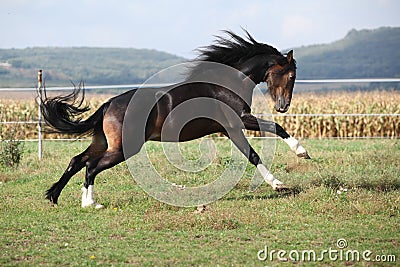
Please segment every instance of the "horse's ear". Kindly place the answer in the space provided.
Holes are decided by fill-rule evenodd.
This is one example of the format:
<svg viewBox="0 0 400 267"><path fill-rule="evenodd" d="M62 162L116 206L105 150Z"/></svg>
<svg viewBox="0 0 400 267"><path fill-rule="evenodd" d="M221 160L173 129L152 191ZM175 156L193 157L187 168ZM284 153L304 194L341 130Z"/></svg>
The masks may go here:
<svg viewBox="0 0 400 267"><path fill-rule="evenodd" d="M291 50L287 53L287 57L288 63L291 63L293 59L293 50Z"/></svg>

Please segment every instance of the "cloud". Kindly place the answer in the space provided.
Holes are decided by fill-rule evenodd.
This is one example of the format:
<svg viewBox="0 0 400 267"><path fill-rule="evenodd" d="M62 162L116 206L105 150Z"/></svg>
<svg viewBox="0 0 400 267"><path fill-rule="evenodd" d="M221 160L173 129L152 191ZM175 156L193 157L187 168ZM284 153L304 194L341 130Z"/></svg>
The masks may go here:
<svg viewBox="0 0 400 267"><path fill-rule="evenodd" d="M0 12L0 25L8 25L0 28L0 36L5 36L0 43L1 48L36 46L102 46L152 48L190 57L194 55L191 51L197 47L210 44L214 35L221 34L220 30L227 29L243 34L240 27L244 27L259 41L268 43L280 49L285 49L302 45L330 42L344 37L347 31L351 29L375 28L383 26L400 26L398 11L400 7L400 1L396 0L315 1L311 0L296 1L288 0L284 4L279 0L262 1L258 0L219 0L188 1L180 0L169 1L157 0L140 1L124 0L117 1L101 0L84 0L80 1L60 0L2 0Z"/></svg>

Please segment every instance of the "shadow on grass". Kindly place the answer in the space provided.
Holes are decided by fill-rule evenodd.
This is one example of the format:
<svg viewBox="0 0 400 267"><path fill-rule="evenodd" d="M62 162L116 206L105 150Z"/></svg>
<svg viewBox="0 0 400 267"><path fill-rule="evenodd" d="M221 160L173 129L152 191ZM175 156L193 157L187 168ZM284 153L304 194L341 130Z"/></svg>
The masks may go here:
<svg viewBox="0 0 400 267"><path fill-rule="evenodd" d="M258 193L249 193L241 195L237 195L226 197L225 199L230 201L233 200L243 200L247 201L258 200L268 200L292 197L295 197L299 194L307 191L307 189L314 187L323 187L331 189L335 191L340 190L347 188L357 189L370 191L377 192L389 192L396 191L400 190L400 179L384 179L384 178L377 180L364 180L350 181L348 182L334 175L330 175L320 179L312 181L309 185L296 185L291 187L290 190L283 192L275 192L264 194Z"/></svg>
<svg viewBox="0 0 400 267"><path fill-rule="evenodd" d="M244 200L248 201L257 200L262 200L275 199L293 197L304 191L302 187L298 186L295 186L283 192L275 192L268 194L257 194L251 193L239 196L234 196L226 197L225 199L230 201L231 200Z"/></svg>
<svg viewBox="0 0 400 267"><path fill-rule="evenodd" d="M354 187L371 191L386 192L395 191L400 190L400 180L390 180L384 181L378 180L380 181L362 181L354 186Z"/></svg>
<svg viewBox="0 0 400 267"><path fill-rule="evenodd" d="M330 189L337 190L341 188L352 188L378 192L387 192L400 190L400 179L387 179L383 178L378 180L368 180L360 179L356 181L347 181L334 175L329 175L320 180L316 180L312 182L312 186L323 186Z"/></svg>

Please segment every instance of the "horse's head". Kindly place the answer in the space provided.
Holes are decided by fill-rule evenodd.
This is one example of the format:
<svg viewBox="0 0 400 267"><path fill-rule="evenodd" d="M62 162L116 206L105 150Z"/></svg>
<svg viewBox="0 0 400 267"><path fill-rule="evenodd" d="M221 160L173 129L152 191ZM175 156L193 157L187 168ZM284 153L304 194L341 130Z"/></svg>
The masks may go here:
<svg viewBox="0 0 400 267"><path fill-rule="evenodd" d="M250 86L263 82L267 82L270 93L272 98L275 102L275 110L282 113L287 111L290 105L296 74L296 62L293 57L293 51L288 52L286 57L281 54L277 49L269 45L257 42L246 30L247 40L229 31L225 31L231 38L218 37L216 41L213 45L200 49L201 54L198 58L199 61L215 62L235 68L242 74L253 82ZM198 68L193 68L192 74L198 71Z"/></svg>
<svg viewBox="0 0 400 267"><path fill-rule="evenodd" d="M296 77L296 63L293 57L293 52L292 50L287 53L287 56L285 60L281 60L277 63L270 66L267 71L265 77L271 97L275 103L274 107L276 111L282 113L286 112L289 108L291 101L293 89Z"/></svg>
<svg viewBox="0 0 400 267"><path fill-rule="evenodd" d="M254 56L240 64L237 68L248 77L256 84L262 82L266 82L272 99L275 103L275 110L282 113L286 112L289 108L292 96L292 93L296 76L296 62L293 57L293 52L292 50L288 52L286 57L284 56L276 50L277 51L273 54L258 55Z"/></svg>

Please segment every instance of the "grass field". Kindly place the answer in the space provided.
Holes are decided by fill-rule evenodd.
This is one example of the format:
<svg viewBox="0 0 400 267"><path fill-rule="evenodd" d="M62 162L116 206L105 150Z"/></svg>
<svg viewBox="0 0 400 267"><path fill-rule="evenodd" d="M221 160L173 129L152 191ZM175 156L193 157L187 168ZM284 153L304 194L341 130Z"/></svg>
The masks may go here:
<svg viewBox="0 0 400 267"><path fill-rule="evenodd" d="M3 169L0 174L0 266L33 266L37 265L56 266L122 266L126 265L155 266L290 266L294 263L305 266L320 266L319 258L323 258L323 264L331 266L394 266L400 262L400 176L400 140L376 139L372 140L306 140L302 142L309 152L312 160L299 159L279 140L271 171L280 179L295 189L293 194L281 195L273 192L265 183L252 193L247 190L255 168L247 165L244 177L233 190L220 200L210 205L204 213L194 214L194 208L178 208L161 203L148 196L133 180L124 163L97 176L96 187L98 201L106 206L103 210L84 209L80 208L80 191L83 181L83 171L73 178L62 193L57 208L50 205L43 197L45 190L60 177L70 158L84 149L88 142L46 142L44 160L39 162L36 157L35 143L26 143L23 160L17 169ZM277 259L279 249L288 252L283 257L296 256L295 252L315 250L316 260L282 262ZM227 156L224 149L206 173L198 176L213 178L212 174L225 167ZM149 143L153 158L162 158L158 144ZM364 261L361 256L365 251L368 258L374 260L379 256L387 262ZM337 260L330 260L329 253L321 254L325 251L337 250ZM156 161L160 168L167 170L171 168L162 160ZM336 242L340 239L347 240L347 247L339 248ZM350 256L355 251L360 252L360 261ZM177 179L189 180L196 176L191 174ZM265 251L266 246L268 258L263 261L258 259L266 256ZM170 171L167 175L174 176L176 172ZM259 147L255 138L251 143ZM223 145L226 140L216 140ZM349 250L350 258L345 258Z"/></svg>

